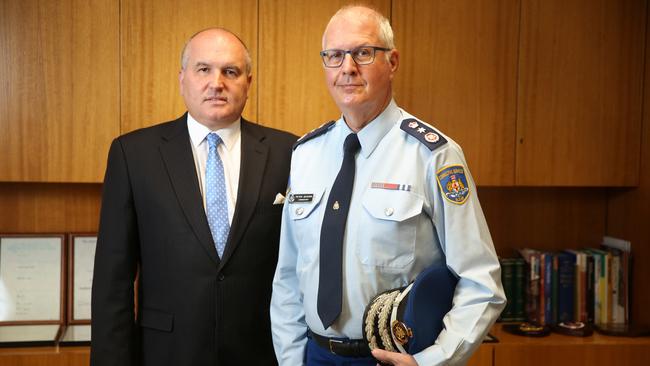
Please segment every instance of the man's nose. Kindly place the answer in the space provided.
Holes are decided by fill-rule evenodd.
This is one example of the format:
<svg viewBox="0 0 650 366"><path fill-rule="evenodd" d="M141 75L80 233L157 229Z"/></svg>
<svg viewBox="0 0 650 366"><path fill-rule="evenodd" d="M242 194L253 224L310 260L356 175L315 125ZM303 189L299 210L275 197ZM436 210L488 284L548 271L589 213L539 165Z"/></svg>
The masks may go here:
<svg viewBox="0 0 650 366"><path fill-rule="evenodd" d="M217 72L210 78L210 87L216 88L218 89L222 89L224 85L223 81L223 77L225 77L221 74L223 73Z"/></svg>
<svg viewBox="0 0 650 366"><path fill-rule="evenodd" d="M356 62L353 58L351 54L347 53L349 54L345 54L343 62L341 66L343 74L354 74L358 72L358 66Z"/></svg>

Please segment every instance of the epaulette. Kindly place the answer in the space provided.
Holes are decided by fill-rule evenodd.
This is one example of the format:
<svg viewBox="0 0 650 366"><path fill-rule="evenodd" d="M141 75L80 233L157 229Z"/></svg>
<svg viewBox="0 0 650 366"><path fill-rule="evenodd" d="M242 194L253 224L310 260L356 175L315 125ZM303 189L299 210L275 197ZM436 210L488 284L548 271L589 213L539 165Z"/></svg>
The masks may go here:
<svg viewBox="0 0 650 366"><path fill-rule="evenodd" d="M441 135L431 127L412 118L409 118L402 121L400 128L417 139L425 145L432 151L441 146L447 143L446 138Z"/></svg>
<svg viewBox="0 0 650 366"><path fill-rule="evenodd" d="M335 121L330 121L313 130L309 132L300 138L295 142L293 146L293 150L295 150L299 145L320 135L328 131L329 128L335 124Z"/></svg>

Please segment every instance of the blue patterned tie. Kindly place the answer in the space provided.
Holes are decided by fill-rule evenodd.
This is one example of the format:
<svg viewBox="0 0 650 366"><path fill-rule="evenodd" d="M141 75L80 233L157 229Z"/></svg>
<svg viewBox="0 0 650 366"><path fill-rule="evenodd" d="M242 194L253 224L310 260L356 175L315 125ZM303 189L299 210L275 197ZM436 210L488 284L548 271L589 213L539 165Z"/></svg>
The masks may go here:
<svg viewBox="0 0 650 366"><path fill-rule="evenodd" d="M339 172L331 189L328 200L321 229L320 242L320 254L319 285L317 299L317 312L326 330L339 316L342 306L342 266L343 242L347 218L350 205L355 173L355 156L360 147L360 143L356 134L352 133L346 137L344 144L344 157Z"/></svg>
<svg viewBox="0 0 650 366"><path fill-rule="evenodd" d="M215 133L209 133L207 137L209 148L208 156L206 166L206 197L207 215L208 221L218 255L221 259L226 243L230 227L229 223L227 197L223 164L217 152L217 147L222 141L220 137Z"/></svg>

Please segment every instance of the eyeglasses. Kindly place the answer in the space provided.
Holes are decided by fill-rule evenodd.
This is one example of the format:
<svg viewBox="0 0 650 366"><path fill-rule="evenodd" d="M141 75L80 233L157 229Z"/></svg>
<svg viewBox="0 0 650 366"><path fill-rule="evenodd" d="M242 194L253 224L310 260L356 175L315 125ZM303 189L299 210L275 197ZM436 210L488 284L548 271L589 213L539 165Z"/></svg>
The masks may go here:
<svg viewBox="0 0 650 366"><path fill-rule="evenodd" d="M345 58L346 54L350 54L352 58L356 63L358 65L365 65L373 63L376 51L390 51L391 49L382 47L372 46L361 46L350 50L332 49L324 50L320 52L323 62L325 67L332 68L336 68L341 66Z"/></svg>

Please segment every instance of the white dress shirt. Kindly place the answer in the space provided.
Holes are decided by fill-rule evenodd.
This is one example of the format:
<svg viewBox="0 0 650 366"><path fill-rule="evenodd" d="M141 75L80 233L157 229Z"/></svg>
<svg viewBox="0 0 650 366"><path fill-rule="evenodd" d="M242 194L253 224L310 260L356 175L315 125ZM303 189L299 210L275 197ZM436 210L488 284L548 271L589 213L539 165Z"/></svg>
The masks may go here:
<svg viewBox="0 0 650 366"><path fill-rule="evenodd" d="M229 223L232 225L238 190L241 156L241 119L238 119L227 127L214 131L197 121L188 113L187 121L196 170L200 185L204 208L206 207L205 188L205 174L208 151L208 143L206 138L209 133L214 132L220 137L223 143L219 144L217 151L223 164L227 195L228 199L228 211Z"/></svg>

